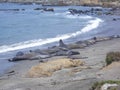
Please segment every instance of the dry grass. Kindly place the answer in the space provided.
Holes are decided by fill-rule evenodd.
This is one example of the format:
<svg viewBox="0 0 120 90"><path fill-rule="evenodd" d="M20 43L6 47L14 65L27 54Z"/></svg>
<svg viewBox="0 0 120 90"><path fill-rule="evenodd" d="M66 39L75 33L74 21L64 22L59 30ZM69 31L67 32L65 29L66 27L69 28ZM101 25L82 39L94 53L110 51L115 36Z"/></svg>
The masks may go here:
<svg viewBox="0 0 120 90"><path fill-rule="evenodd" d="M73 60L69 59L65 58L67 59L59 59L51 61L45 62L46 63L41 63L38 65L34 66L28 71L28 75L26 76L31 77L42 77L51 76L53 73L54 72L58 70L62 70L60 69L65 68L76 67L84 64L85 63L79 60Z"/></svg>
<svg viewBox="0 0 120 90"><path fill-rule="evenodd" d="M106 61L107 66L108 65L115 61L120 61L120 52L109 52L108 54L107 52Z"/></svg>

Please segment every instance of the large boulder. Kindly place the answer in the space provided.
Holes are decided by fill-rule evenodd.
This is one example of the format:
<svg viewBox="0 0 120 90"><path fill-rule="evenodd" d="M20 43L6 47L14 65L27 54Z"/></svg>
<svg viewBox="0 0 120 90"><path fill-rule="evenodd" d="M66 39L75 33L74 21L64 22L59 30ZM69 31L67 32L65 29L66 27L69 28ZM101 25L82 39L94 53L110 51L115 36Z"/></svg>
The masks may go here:
<svg viewBox="0 0 120 90"><path fill-rule="evenodd" d="M33 10L39 10L51 12L54 12L54 9L52 8L36 8Z"/></svg>
<svg viewBox="0 0 120 90"><path fill-rule="evenodd" d="M118 85L117 84L113 84L105 83L102 87L101 85L101 90L118 90L117 87L118 89Z"/></svg>
<svg viewBox="0 0 120 90"><path fill-rule="evenodd" d="M54 12L54 9L52 8L44 8L43 10L45 11Z"/></svg>

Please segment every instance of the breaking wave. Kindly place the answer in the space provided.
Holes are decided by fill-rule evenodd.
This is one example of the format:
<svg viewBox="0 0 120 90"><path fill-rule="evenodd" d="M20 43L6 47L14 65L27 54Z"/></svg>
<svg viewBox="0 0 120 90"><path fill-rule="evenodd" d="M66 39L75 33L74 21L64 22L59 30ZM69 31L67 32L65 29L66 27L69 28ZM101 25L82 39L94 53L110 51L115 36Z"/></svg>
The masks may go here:
<svg viewBox="0 0 120 90"><path fill-rule="evenodd" d="M81 30L74 33L65 34L63 35L57 36L53 38L42 39L34 40L27 41L14 44L10 45L6 45L0 46L0 53L4 53L5 52L18 50L28 48L39 46L50 43L56 42L60 40L60 39L64 39L63 40L71 38L77 36L81 34L86 33L98 27L101 22L103 22L101 19L97 18L93 19L95 20L90 20L86 26L82 29Z"/></svg>

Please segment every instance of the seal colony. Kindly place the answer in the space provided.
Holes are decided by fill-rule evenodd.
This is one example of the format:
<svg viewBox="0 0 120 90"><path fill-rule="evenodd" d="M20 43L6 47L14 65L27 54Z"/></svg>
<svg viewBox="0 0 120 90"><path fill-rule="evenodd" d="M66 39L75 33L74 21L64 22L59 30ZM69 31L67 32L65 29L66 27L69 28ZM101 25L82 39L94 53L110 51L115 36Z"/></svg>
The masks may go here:
<svg viewBox="0 0 120 90"><path fill-rule="evenodd" d="M8 59L8 61L16 63L14 66L5 71L5 74L2 76L0 76L0 89L3 90L54 90L101 90L99 89L94 89L94 87L91 89L93 83L97 82L106 80L120 80L120 74L119 70L120 66L120 62L115 62L107 66L105 61L106 55L107 53L112 51L116 52L120 52L120 36L115 34L116 35L101 37L94 37L90 39L81 41L77 41L72 43L67 44L62 41L64 40L60 40L58 46L54 46L43 49L30 50L27 52L20 52L22 51L17 52L15 56L11 58ZM111 25L113 30L116 28L119 30L119 24L117 27L115 23L117 22L118 25L119 21L119 18L112 18L112 20L110 16L109 21L113 23L109 23L106 25ZM106 87L108 88L112 86L113 86L113 84L107 84L109 82L107 81L105 84L104 82L102 88ZM84 13L84 12L78 11L71 9L70 12L74 14L79 13L77 14ZM120 90L119 85L119 83L114 85L114 87L118 86L118 90ZM97 83L99 88L99 83ZM89 12L85 12L87 13L89 14ZM108 14L108 18L110 14ZM95 11L96 13L96 10L92 10Z"/></svg>
<svg viewBox="0 0 120 90"><path fill-rule="evenodd" d="M109 66L106 67L104 66L106 65L105 62L106 53L110 52L111 51L119 51L120 49L119 47L120 43L119 44L120 39L119 35L115 36L101 37L96 37L92 38L92 41L96 40L94 41L97 41L91 44L87 43L89 45L83 48L79 48L71 49L71 51L80 52L80 54L71 55L71 57L65 56L53 56L49 58L41 59L32 59L34 60L27 59L15 61L13 61L17 64L8 70L6 71L5 75L0 77L0 88L4 90L14 90L18 89L23 90L39 90L39 89L43 90L47 90L48 88L51 90L62 90L63 88L66 90L81 89L82 87L82 90L89 90L94 82L104 80L118 80L119 76L119 64L116 65L118 66L114 66L114 63ZM61 44L56 47L59 47L64 46L64 49L67 45L67 47L71 44L63 44L63 41L60 40ZM19 52L15 55L18 56L23 55L26 53L20 52ZM81 41L77 42L75 43L81 43ZM34 53L32 52L34 51L30 52L28 53ZM91 41L91 39L87 40L90 41ZM108 69L104 69L104 67L106 68ZM111 68L109 69L108 67L109 67Z"/></svg>
<svg viewBox="0 0 120 90"><path fill-rule="evenodd" d="M42 50L38 49L34 50L31 50L27 53L21 52L21 51L16 53L16 56L10 59L7 60L11 62L17 61L26 60L34 60L39 59L37 60L41 59L41 62L45 60L44 59L56 56L67 56L69 58L74 58L71 56L80 54L80 52L72 50L75 49L79 49L87 47L94 44L98 42L109 40L117 38L120 38L120 36L118 35L116 36L100 37L94 37L88 40L80 41L78 41L74 43L68 44L68 45L62 42L64 41L60 40L59 42L59 45L58 46L54 46L47 48L49 49Z"/></svg>

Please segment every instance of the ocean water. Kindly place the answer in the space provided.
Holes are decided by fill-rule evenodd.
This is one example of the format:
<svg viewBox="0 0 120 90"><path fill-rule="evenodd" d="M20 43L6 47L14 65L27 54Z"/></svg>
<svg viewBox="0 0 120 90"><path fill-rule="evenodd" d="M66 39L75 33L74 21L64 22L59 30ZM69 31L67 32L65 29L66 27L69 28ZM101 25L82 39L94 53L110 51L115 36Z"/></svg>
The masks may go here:
<svg viewBox="0 0 120 90"><path fill-rule="evenodd" d="M69 11L67 10L70 8L82 9L83 10L90 9L90 7L74 6L61 6L63 7L57 6L43 6L34 4L28 5L24 5L12 3L0 3L0 68L0 73L1 71L14 64L12 63L8 63L7 59L13 56L15 51L33 48L35 47L39 47L39 48L45 45L58 42L61 38L62 39L67 43L68 42L72 42L76 39L77 40L78 38L82 40L83 39L85 39L91 37L91 35L90 33L94 34L98 33L97 29L104 21L101 19L95 16L85 15L71 15ZM54 8L54 12L46 12L38 10L33 10L36 8L43 8L41 7ZM18 11L13 11L11 10L13 9L21 9ZM7 9L12 9L10 10ZM21 10L24 9L26 10Z"/></svg>

